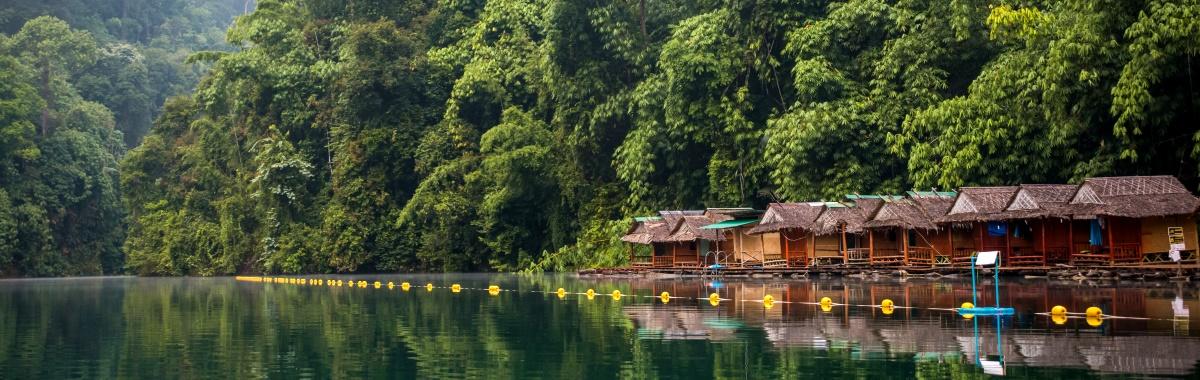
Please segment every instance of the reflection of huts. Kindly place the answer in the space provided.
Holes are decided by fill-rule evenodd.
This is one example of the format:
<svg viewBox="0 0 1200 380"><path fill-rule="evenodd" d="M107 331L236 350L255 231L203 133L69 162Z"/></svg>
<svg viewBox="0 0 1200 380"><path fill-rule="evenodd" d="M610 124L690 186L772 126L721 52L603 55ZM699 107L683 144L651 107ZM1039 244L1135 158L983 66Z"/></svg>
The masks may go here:
<svg viewBox="0 0 1200 380"><path fill-rule="evenodd" d="M1014 232L1004 222L1004 210L1018 189L1015 185L1001 187L965 187L960 189L948 213L937 220L939 224L947 225L952 228L951 243L952 254L951 261L955 264L969 264L972 253L979 251L1000 251L1002 259L1006 263L1009 255L1009 249ZM966 230L966 234L960 233Z"/></svg>
<svg viewBox="0 0 1200 380"><path fill-rule="evenodd" d="M759 234L769 241L773 238L778 240L786 265L792 267L800 267L807 266L814 250L815 236L812 231L815 220L825 208L823 201L811 203L771 203L757 225L747 231L748 234Z"/></svg>
<svg viewBox="0 0 1200 380"><path fill-rule="evenodd" d="M917 264L932 265L940 258L950 256L949 244L950 240L949 229L943 229L933 222L935 218L944 215L953 200L954 192L910 192L908 198L892 198L883 203L865 225L867 233L871 264L899 264L912 265Z"/></svg>
<svg viewBox="0 0 1200 380"><path fill-rule="evenodd" d="M711 328L708 322L720 318L715 309L702 309L692 306L668 307L650 304L636 304L623 307L624 314L633 321L638 330L639 337L646 338L674 340L692 340L696 339L713 340L726 340L734 337L734 331L730 329Z"/></svg>
<svg viewBox="0 0 1200 380"><path fill-rule="evenodd" d="M862 198L854 197L852 201L843 203L837 202L826 203L825 208L813 223L814 243L815 247L813 257L815 263L865 264L869 263L870 250L867 244L864 225L872 214L883 204L882 198Z"/></svg>
<svg viewBox="0 0 1200 380"><path fill-rule="evenodd" d="M1174 176L1136 176L1122 177L1088 178L1074 193L1067 207L1075 218L1092 218L1086 245L1075 244L1071 253L1072 262L1110 264L1166 260L1166 253L1171 250L1171 243L1179 244L1184 255L1194 255L1197 246L1195 214L1200 201L1187 190Z"/></svg>

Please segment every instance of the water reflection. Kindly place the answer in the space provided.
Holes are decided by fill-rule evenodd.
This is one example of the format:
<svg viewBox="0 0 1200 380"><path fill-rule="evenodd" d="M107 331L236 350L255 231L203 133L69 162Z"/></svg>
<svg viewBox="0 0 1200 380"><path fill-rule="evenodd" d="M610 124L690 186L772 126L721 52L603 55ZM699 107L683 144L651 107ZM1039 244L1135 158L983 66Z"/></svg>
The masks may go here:
<svg viewBox="0 0 1200 380"><path fill-rule="evenodd" d="M128 278L0 281L0 378L200 378L221 377L488 378L565 377L610 378L759 378L763 377L882 378L934 378L983 376L976 359L999 361L1009 377L1087 378L1096 373L1143 375L1196 376L1200 355L1197 321L1180 317L1181 310L1200 308L1200 292L1177 286L1138 287L1128 284L1084 284L1026 281L1001 283L1001 304L1014 306L1018 314L997 326L994 319L965 320L948 310L971 298L970 282L851 279L710 281L706 280L584 279L571 276L410 275L338 277L357 280L447 284L462 283L463 292L388 289L244 283L228 279ZM1147 319L1105 319L1099 328L1074 318L1059 326L1042 314L1057 304L1079 313L1089 306L1100 306L1106 314ZM594 301L573 293L561 300L552 292L561 287L573 292L596 289ZM992 304L990 282L981 283L980 304ZM889 314L876 306L886 298L900 307ZM838 303L825 311L815 302L826 296ZM494 296L480 290L493 283L506 290ZM707 295L716 292L724 299L717 308L710 305ZM758 301L769 294L777 301L770 309ZM607 295L616 288L625 295L618 302ZM657 297L664 291L676 298L665 304Z"/></svg>

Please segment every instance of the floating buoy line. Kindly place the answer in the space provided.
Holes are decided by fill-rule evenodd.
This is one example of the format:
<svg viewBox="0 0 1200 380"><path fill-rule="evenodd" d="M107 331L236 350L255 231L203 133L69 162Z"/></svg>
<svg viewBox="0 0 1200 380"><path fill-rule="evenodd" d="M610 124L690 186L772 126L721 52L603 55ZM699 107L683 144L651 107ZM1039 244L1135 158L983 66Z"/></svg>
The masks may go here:
<svg viewBox="0 0 1200 380"><path fill-rule="evenodd" d="M358 288L372 287L376 289L386 288L391 291L397 287L405 293L413 289L409 282L401 282L398 286L393 282L383 283L379 281L374 282L334 279L256 276L235 276L236 281L276 284ZM740 302L761 303L765 309L771 309L777 304L793 304L818 306L824 312L829 313L836 307L855 307L879 309L884 315L892 315L896 309L920 309L939 311L957 312L962 309L971 309L975 307L971 302L963 302L959 308L923 308L897 305L890 299L883 299L879 305L868 305L835 303L831 297L822 297L818 302L786 301L775 300L773 295L767 294L762 299L752 300L739 300ZM624 297L653 298L665 305L674 300L690 300L705 301L714 307L719 307L722 301L735 301L722 297L717 293L712 293L706 297L687 297L673 296L665 291L657 295L623 295L620 290L613 290L608 294L602 294L590 288L583 292L570 292L563 288L558 288L554 292L535 290L530 293L554 294L558 299L564 299L569 295L581 295L590 301L599 296L609 297L614 301L619 301ZM1084 312L1069 312L1065 306L1056 305L1048 312L1034 314L1038 316L1047 316L1055 325L1063 325L1070 319L1084 319L1089 326L1098 327L1107 319L1152 320L1156 319L1140 317L1126 317L1104 314L1101 308L1094 306L1086 308ZM497 296L502 292L517 292L517 290L502 289L499 285L490 285L486 288L477 289L464 287L456 283L447 286L439 287L427 282L424 287L428 293L440 288L448 289L453 293L460 293L465 290L478 290L487 292L490 296ZM963 319L972 319L975 315L963 314Z"/></svg>

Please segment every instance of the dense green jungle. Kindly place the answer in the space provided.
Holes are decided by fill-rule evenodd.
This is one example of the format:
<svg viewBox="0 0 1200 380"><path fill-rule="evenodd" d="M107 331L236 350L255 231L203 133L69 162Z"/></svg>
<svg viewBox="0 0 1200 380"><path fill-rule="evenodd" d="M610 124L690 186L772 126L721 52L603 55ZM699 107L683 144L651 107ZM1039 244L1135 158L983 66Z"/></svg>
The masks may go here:
<svg viewBox="0 0 1200 380"><path fill-rule="evenodd" d="M760 208L773 201L835 200L847 193L891 193L918 188L1070 181L1097 175L1170 174L1195 190L1200 178L1200 0L842 0L258 0L8 0L0 10L0 276L138 275L431 271L549 271L622 264L630 248L618 240L632 217L663 209L743 206Z"/></svg>

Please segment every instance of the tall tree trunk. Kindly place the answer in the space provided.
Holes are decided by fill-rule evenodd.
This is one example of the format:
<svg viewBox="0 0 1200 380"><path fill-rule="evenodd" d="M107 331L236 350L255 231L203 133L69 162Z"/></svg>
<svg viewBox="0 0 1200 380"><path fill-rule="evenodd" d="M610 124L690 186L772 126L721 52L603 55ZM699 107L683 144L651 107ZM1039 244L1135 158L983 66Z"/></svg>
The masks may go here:
<svg viewBox="0 0 1200 380"><path fill-rule="evenodd" d="M43 138L48 136L50 128L50 107L52 107L53 101L53 95L50 86L51 71L49 63L43 63L42 70L41 69L42 74L40 90L40 94L45 103L41 111L41 134Z"/></svg>
<svg viewBox="0 0 1200 380"><path fill-rule="evenodd" d="M645 4L645 0L639 0L639 18L640 30L643 40L644 41L648 41L648 37L646 27Z"/></svg>

